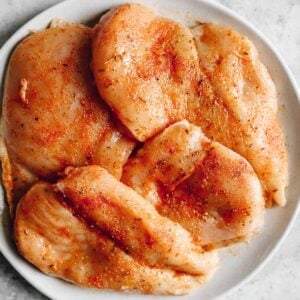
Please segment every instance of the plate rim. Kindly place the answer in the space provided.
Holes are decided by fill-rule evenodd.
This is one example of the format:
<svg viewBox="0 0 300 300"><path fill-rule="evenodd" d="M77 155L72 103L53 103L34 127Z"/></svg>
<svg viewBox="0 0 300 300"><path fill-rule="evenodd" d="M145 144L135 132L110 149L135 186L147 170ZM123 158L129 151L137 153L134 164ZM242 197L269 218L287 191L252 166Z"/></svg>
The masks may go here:
<svg viewBox="0 0 300 300"><path fill-rule="evenodd" d="M262 40L273 54L285 73L292 87L298 102L300 105L300 89L292 72L282 56L270 40L258 29L244 17L238 14L237 12L218 2L209 0L193 0L197 2L203 3L209 7L221 11L231 18L236 20L247 28L248 28L261 40ZM295 210L292 214L282 235L275 241L275 245L261 262L250 272L236 284L218 296L217 299L223 298L231 294L253 278L257 274L267 265L281 246L283 242L286 238L295 222L300 210L300 193L296 198ZM36 19L40 19L50 11L58 8L61 6L67 5L68 2L72 3L81 0L64 0L47 8L36 15L22 25L8 38L0 49L0 59L7 50L11 48L10 54L12 52L15 46L14 40L24 29L29 27L31 23L35 23ZM34 280L31 280L27 274L19 267L18 262L10 258L10 254L6 251L0 242L0 251L9 263L27 282L44 295L50 298L55 299L52 294L48 292L47 288L37 284ZM5 192L2 201L6 207ZM0 215L0 220L3 220L3 211ZM1 83L1 89L3 85L3 80ZM7 66L8 61L4 62Z"/></svg>

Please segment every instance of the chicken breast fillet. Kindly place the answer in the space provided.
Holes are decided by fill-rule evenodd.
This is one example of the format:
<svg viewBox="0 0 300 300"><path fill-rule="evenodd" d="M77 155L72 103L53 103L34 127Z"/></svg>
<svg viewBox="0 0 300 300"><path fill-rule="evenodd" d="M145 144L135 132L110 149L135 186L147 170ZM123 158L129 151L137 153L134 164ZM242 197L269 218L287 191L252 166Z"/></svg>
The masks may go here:
<svg viewBox="0 0 300 300"><path fill-rule="evenodd" d="M264 209L264 201L259 180L249 163L245 159L229 149L216 142L211 141L203 135L200 128L185 121L181 121L170 126L152 140L147 142L125 166L122 181L134 189L155 206L159 213L179 223L190 232L195 242L208 248L223 246L241 240L248 240L261 229L263 223Z"/></svg>
<svg viewBox="0 0 300 300"><path fill-rule="evenodd" d="M288 183L288 170L287 155L283 133L278 121L277 112L277 99L275 86L266 69L259 59L255 46L244 36L231 29L215 24L201 24L194 29L194 34L198 51L201 69L204 73L202 84L203 96L196 98L189 103L188 119L201 127L203 131L208 137L221 143L243 156L251 163L261 182L269 205L274 201L281 206L286 204L285 189Z"/></svg>
<svg viewBox="0 0 300 300"><path fill-rule="evenodd" d="M216 253L212 252L204 252L200 247L196 247L192 242L190 234L179 225L159 215L151 203L145 200L133 190L120 182L104 169L98 166L90 166L86 167L67 170L68 176L56 185L57 188L63 195L65 202L79 214L83 215L87 219L89 223L105 233L118 243L118 245L128 253L137 259L151 266L169 266L176 270L193 274L205 274L217 266L218 259Z"/></svg>
<svg viewBox="0 0 300 300"><path fill-rule="evenodd" d="M10 204L14 197L18 198L37 178L52 179L56 177L56 173L62 170L68 165L79 166L89 164L98 164L106 168L117 177L121 176L122 167L136 143L127 138L114 124L108 108L98 95L97 90L93 85L93 77L89 65L91 57L91 29L78 25L71 24L62 27L50 28L33 34L23 40L17 47L11 57L7 71L4 90L3 115L3 138L7 149L2 151L2 159L4 167L4 180Z"/></svg>
<svg viewBox="0 0 300 300"><path fill-rule="evenodd" d="M127 127L136 139L144 141L159 132L169 124L185 118L188 98L197 88L197 75L198 65L197 51L193 41L193 36L188 28L174 21L157 16L147 7L137 4L126 4L113 9L102 18L94 30L93 39L93 70L98 89L101 95L114 111L119 118Z"/></svg>
<svg viewBox="0 0 300 300"><path fill-rule="evenodd" d="M15 236L18 249L25 258L45 273L73 282L82 286L106 289L125 290L135 289L144 293L167 294L183 294L189 292L203 283L211 276L216 267L217 257L215 252L209 252L202 254L195 254L196 248L202 249L191 245L189 234L173 222L159 215L147 201L143 207L142 198L126 187L98 166L92 166L68 171L67 177L55 185L44 183L38 183L33 186L22 199L18 207L15 220ZM215 263L208 265L204 275L192 275L176 270L198 270L197 260L200 256ZM141 217L134 218L134 211L138 206L141 210ZM119 230L121 222L126 223L123 231ZM112 215L106 215L102 212L110 211ZM116 193L120 194L120 198L115 199ZM168 250L172 245L178 248ZM149 209L148 216L143 212ZM153 221L157 227L153 229ZM187 262L186 257L192 259ZM112 191L113 187L117 190Z"/></svg>
<svg viewBox="0 0 300 300"><path fill-rule="evenodd" d="M94 30L93 41L93 70L99 92L121 120L138 140L145 141L172 123L185 118L201 127L204 133L211 139L219 142L243 156L250 162L262 183L268 206L274 201L282 206L286 203L285 188L288 183L287 155L284 143L284 138L277 117L277 103L275 87L266 69L259 59L256 49L248 39L232 30L218 25L210 24L203 24L194 29L194 37L196 45L188 28L173 21L159 17L146 7L135 4L126 4L112 10L102 18Z"/></svg>

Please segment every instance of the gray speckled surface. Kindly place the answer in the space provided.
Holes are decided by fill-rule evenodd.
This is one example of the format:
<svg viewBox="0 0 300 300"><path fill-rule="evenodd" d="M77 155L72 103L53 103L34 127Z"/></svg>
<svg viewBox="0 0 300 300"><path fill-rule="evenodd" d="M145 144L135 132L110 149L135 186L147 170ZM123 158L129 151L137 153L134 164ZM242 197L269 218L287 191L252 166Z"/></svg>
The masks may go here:
<svg viewBox="0 0 300 300"><path fill-rule="evenodd" d="M217 1L234 10L238 13L243 16L267 36L276 47L282 55L294 74L298 83L300 82L300 0L266 0L262 1L246 0L219 0ZM282 300L300 300L300 291L299 287L300 279L300 219L298 218L288 237L280 249L272 259L263 269L260 273L238 290L226 297L222 300L252 299L263 300L263 299ZM0 47L13 34L15 30L31 18L46 8L60 1L57 0L0 0ZM22 300L29 299L36 300L47 299L27 283L10 265L0 253L0 299L11 300Z"/></svg>

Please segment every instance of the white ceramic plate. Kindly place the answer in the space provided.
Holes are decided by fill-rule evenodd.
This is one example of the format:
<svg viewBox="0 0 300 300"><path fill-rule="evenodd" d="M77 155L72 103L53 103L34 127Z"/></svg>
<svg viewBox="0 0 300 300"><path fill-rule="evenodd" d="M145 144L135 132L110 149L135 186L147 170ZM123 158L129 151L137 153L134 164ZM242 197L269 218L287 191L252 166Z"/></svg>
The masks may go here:
<svg viewBox="0 0 300 300"><path fill-rule="evenodd" d="M266 215L266 222L263 232L253 240L250 245L236 245L221 251L222 265L220 269L209 283L191 295L180 297L180 299L214 299L231 291L240 285L263 266L280 245L287 234L296 216L300 191L300 148L296 147L300 144L299 126L300 116L299 94L295 82L288 69L276 51L264 37L253 27L230 10L214 2L194 0L140 0L139 2L150 6L160 14L182 22L188 25L193 25L194 21L198 19L229 25L250 38L258 48L262 60L269 70L277 88L279 99L279 104L285 104L285 109L280 115L287 138L287 145L289 153L290 169L290 185L287 192L288 205L284 208L276 208L269 210ZM10 238L10 230L2 188L0 193L0 250L17 271L34 286L44 294L53 299L105 299L109 300L118 299L168 299L172 296L153 296L137 295L81 288L58 279L52 278L42 273L22 259L18 254ZM69 21L80 22L85 22L96 18L105 11L113 7L126 2L126 0L67 0L41 13L26 24L9 39L0 51L0 78L3 83L6 65L11 52L18 42L32 30L38 30L46 27L51 19L58 17Z"/></svg>

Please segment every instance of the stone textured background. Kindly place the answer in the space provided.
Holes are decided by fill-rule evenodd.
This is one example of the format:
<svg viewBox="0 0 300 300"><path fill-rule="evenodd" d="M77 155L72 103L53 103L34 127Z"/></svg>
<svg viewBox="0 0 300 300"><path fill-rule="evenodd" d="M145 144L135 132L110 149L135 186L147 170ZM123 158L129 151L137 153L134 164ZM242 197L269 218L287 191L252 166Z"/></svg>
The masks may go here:
<svg viewBox="0 0 300 300"><path fill-rule="evenodd" d="M219 2L232 9L243 16L267 36L280 52L295 76L298 83L300 82L300 0L266 0L262 1L258 0L216 0ZM280 300L300 300L300 222L299 218L281 248L263 270L250 281L232 294L221 300L236 300L240 299L247 300L261 300L265 299ZM7 39L24 23L43 10L60 1L56 0L0 0L0 47L4 44ZM0 253L0 299L11 300L24 300L30 299L34 300L47 299L25 281L10 265Z"/></svg>

